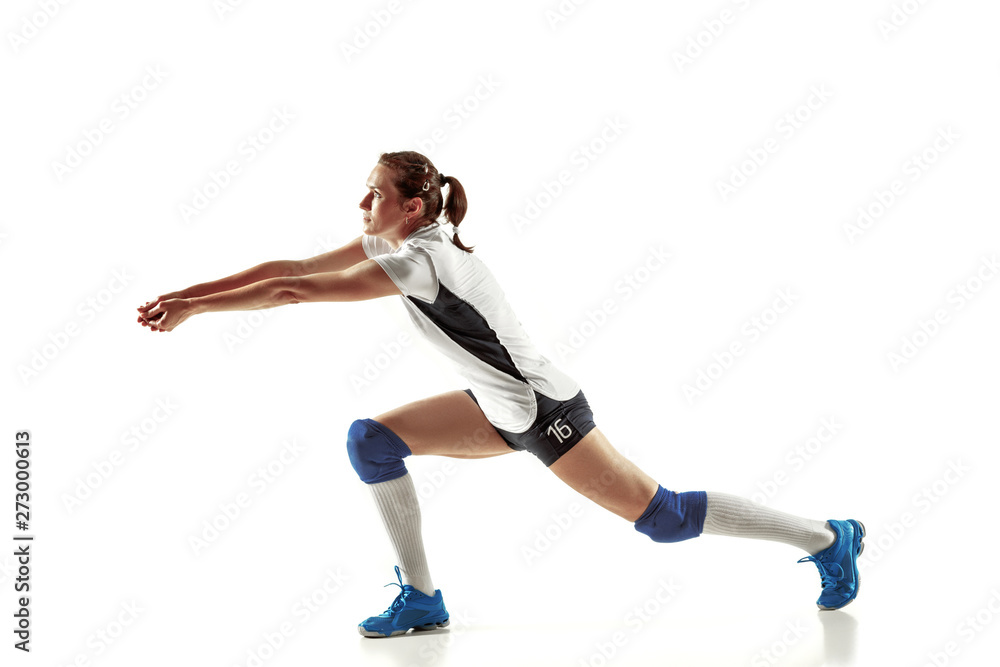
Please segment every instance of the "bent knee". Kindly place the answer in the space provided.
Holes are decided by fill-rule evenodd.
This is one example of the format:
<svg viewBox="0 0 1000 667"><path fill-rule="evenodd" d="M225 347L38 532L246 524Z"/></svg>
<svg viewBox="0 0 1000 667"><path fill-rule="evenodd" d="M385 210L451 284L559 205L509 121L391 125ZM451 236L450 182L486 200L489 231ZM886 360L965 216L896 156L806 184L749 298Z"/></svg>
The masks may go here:
<svg viewBox="0 0 1000 667"><path fill-rule="evenodd" d="M348 431L347 446L348 454L352 464L362 481L372 484L402 477L407 471L402 459L411 454L409 447L394 433L384 425L372 419L358 419L353 422Z"/></svg>
<svg viewBox="0 0 1000 667"><path fill-rule="evenodd" d="M657 492L646 511L634 524L636 530L648 536L655 542L677 542L696 537L702 533L707 504L706 492L701 491L678 493L666 489L660 485Z"/></svg>

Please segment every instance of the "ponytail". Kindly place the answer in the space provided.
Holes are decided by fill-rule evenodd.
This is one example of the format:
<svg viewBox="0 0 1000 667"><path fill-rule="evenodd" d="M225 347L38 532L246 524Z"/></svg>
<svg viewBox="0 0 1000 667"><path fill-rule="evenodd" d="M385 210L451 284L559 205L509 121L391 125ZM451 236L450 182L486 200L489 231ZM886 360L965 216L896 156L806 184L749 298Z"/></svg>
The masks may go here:
<svg viewBox="0 0 1000 667"><path fill-rule="evenodd" d="M468 247L461 243L458 237L457 229L459 225L464 218L467 211L468 205L464 188L456 178L448 176L441 175L442 187L446 184L449 186L449 192L446 200L444 204L444 217L456 228L456 232L453 236L452 242L461 249L472 254L474 246Z"/></svg>
<svg viewBox="0 0 1000 667"><path fill-rule="evenodd" d="M393 175L393 184L399 193L401 203L416 196L423 201L423 210L428 212L417 223L437 220L442 214L456 229L452 239L453 244L462 250L471 253L474 247L467 247L459 241L457 228L466 215L468 204L464 187L455 177L442 175L434 166L426 156L414 151L381 153L378 163L390 168ZM449 190L446 201L442 190L446 184Z"/></svg>

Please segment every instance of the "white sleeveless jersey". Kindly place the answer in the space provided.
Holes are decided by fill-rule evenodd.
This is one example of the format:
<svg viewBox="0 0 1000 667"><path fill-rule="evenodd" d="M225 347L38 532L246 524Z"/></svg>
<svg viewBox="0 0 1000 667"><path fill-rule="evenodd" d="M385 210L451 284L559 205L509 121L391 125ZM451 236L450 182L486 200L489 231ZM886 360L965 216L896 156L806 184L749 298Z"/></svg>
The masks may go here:
<svg viewBox="0 0 1000 667"><path fill-rule="evenodd" d="M466 379L487 419L496 427L515 433L524 432L536 420L537 405L534 391L556 400L567 400L581 391L576 381L554 366L531 342L491 272L479 258L453 245L443 224L436 222L413 231L396 250L380 237L363 234L362 245L367 256L377 262L399 288L410 318L419 332L456 365L456 370Z"/></svg>

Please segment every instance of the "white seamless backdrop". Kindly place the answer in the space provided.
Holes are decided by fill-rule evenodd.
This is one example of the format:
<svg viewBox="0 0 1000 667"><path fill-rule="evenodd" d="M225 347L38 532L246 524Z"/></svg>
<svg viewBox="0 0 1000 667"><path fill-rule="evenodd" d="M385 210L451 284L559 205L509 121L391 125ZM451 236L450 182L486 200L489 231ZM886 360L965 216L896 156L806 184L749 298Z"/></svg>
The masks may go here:
<svg viewBox="0 0 1000 667"><path fill-rule="evenodd" d="M998 538L989 521L996 504L1000 240L996 188L1000 8L989 2L684 2L379 0L351 3L208 0L172 3L11 0L2 10L0 264L4 313L0 581L4 665L676 665L982 665L999 650L1000 579L991 564ZM561 483L527 453L485 460L407 459L421 497L428 560L453 617L449 630L382 641L359 638L356 623L383 610L395 595L392 552L368 492L351 468L343 445L351 421L467 384L415 334L398 299L202 315L163 335L138 326L134 308L162 293L222 277L267 260L305 258L341 245L360 234L359 202L379 152L418 149L465 186L471 204L461 234L499 279L519 318L542 352L579 381L610 440L669 489L726 491L812 518L859 518L868 528L860 597L842 612L817 613L817 571L787 545L708 536L678 544L655 544ZM14 535L15 432L31 432L31 653L14 649L17 571Z"/></svg>

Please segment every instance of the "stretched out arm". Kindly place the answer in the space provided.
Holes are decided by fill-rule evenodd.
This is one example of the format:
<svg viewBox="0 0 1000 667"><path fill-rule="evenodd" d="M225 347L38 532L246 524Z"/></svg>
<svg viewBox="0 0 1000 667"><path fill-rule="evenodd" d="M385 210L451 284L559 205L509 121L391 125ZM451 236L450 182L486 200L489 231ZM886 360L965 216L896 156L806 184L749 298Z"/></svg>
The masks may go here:
<svg viewBox="0 0 1000 667"><path fill-rule="evenodd" d="M144 318L153 331L170 331L192 315L208 312L242 310L256 310L304 302L327 301L357 301L402 294L379 264L372 260L366 260L343 271L328 272L299 276L270 278L234 289L198 297L170 299L159 303L149 309Z"/></svg>
<svg viewBox="0 0 1000 667"><path fill-rule="evenodd" d="M366 259L360 236L340 248L304 260L278 260L266 262L224 278L191 286L185 289L160 295L138 308L140 324L147 322L150 310L155 307L158 303L172 299L191 299L234 290L272 278L285 277L296 277L318 273L341 271L356 265Z"/></svg>
<svg viewBox="0 0 1000 667"><path fill-rule="evenodd" d="M275 260L266 262L224 278L191 286L174 294L178 298L195 298L233 290L265 280L278 277L296 275L296 260Z"/></svg>
<svg viewBox="0 0 1000 667"><path fill-rule="evenodd" d="M159 301L171 298L194 298L232 290L268 279L280 277L294 277L325 272L339 271L349 268L366 259L360 236L340 248L304 260L280 260L268 261L232 275L213 281L197 284L181 290L162 295L149 303L150 307Z"/></svg>
<svg viewBox="0 0 1000 667"><path fill-rule="evenodd" d="M362 237L359 236L340 248L306 259L297 261L297 272L293 275L300 276L330 272L343 271L366 260L367 256L362 246Z"/></svg>

